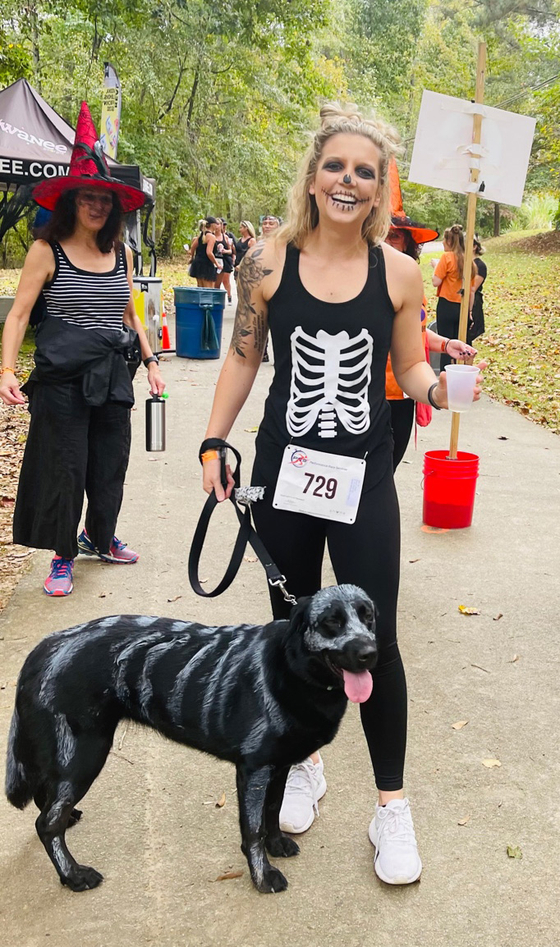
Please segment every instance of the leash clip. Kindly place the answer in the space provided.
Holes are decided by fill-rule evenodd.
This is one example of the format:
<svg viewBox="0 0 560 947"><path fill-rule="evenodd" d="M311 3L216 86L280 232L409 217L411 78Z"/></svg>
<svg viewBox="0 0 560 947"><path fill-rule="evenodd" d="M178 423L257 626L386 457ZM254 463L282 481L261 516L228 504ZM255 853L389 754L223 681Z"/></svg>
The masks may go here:
<svg viewBox="0 0 560 947"><path fill-rule="evenodd" d="M279 588L283 596L284 600L288 603L292 605L296 605L298 600L285 589L286 578L284 575L280 575L277 579L269 579L269 585Z"/></svg>
<svg viewBox="0 0 560 947"><path fill-rule="evenodd" d="M235 488L234 493L236 502L243 506L249 506L253 503L263 499L266 488L261 486L250 486L248 487L241 487Z"/></svg>

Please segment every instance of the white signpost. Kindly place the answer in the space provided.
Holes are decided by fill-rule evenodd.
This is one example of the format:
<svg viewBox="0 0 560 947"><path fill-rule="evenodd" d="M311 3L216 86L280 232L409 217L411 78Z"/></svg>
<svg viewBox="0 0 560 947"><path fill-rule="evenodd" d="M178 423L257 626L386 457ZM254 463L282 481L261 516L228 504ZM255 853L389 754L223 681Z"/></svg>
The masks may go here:
<svg viewBox="0 0 560 947"><path fill-rule="evenodd" d="M464 292L461 303L458 338L466 342L467 323L477 197L517 206L521 205L535 126L535 119L483 105L486 58L486 43L479 43L475 101L471 102L424 90L420 111L409 175L410 182L468 194L463 277ZM460 414L453 412L449 458L456 460Z"/></svg>
<svg viewBox="0 0 560 947"><path fill-rule="evenodd" d="M535 126L535 119L430 91L424 91L421 106L409 174L409 181L461 193L474 193L479 197L495 202L517 206L521 205ZM473 143L473 117L476 113L482 117L480 143ZM470 172L474 167L479 171L478 181L471 183Z"/></svg>

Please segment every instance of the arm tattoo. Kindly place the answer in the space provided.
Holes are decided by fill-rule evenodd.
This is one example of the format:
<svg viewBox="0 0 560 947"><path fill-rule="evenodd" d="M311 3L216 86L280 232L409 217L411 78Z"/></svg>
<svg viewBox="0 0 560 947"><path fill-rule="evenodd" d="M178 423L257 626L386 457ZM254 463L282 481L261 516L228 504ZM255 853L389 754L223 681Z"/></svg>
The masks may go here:
<svg viewBox="0 0 560 947"><path fill-rule="evenodd" d="M264 309L257 310L251 302L252 293L261 283L264 277L270 274L273 270L264 268L261 261L262 249L258 249L252 256L245 257L239 270L238 283L238 303L230 348L241 357L246 358L246 352L251 344L258 351L263 353L267 335L267 317Z"/></svg>

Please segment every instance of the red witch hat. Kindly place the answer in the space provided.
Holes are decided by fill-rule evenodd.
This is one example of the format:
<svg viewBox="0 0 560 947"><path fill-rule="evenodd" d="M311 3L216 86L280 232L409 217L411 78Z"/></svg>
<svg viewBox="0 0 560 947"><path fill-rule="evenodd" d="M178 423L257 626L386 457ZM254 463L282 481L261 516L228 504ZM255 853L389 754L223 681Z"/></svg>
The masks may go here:
<svg viewBox="0 0 560 947"><path fill-rule="evenodd" d="M95 188L114 192L118 196L123 212L127 213L142 207L146 198L144 192L137 188L124 184L112 177L95 128L87 103L82 102L76 130L74 147L71 157L68 175L63 175L43 181L34 188L32 196L39 205L49 210L53 210L61 194L67 191L82 188Z"/></svg>
<svg viewBox="0 0 560 947"><path fill-rule="evenodd" d="M438 231L425 225L414 222L406 215L403 208L402 195L398 171L396 163L394 159L392 159L389 166L389 176L391 200L391 228L408 230L416 243L421 244L435 240L440 236Z"/></svg>

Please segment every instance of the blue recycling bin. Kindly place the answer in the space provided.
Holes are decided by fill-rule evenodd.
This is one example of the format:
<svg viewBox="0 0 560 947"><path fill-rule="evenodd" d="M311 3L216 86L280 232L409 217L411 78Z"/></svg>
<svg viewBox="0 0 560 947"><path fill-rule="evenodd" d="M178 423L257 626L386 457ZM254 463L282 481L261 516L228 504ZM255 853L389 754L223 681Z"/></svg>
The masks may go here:
<svg viewBox="0 0 560 947"><path fill-rule="evenodd" d="M176 316L176 354L181 357L197 359L215 359L220 357L222 326L226 295L225 290L199 287L174 287L174 296Z"/></svg>

